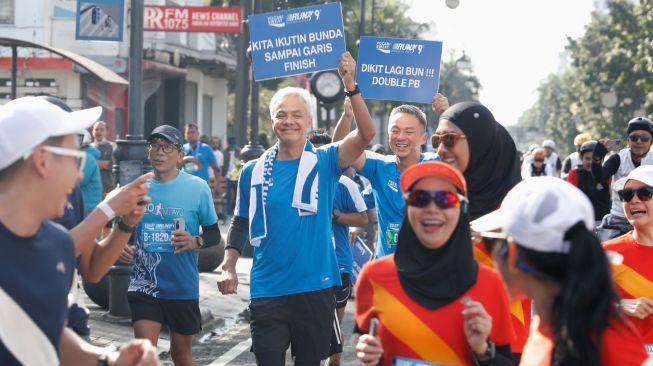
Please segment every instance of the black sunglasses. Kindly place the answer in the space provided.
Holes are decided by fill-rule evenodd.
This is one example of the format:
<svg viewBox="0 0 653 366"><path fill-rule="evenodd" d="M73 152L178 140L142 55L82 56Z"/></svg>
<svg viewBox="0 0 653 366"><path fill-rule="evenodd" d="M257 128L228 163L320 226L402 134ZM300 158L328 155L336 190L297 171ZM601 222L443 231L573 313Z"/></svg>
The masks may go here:
<svg viewBox="0 0 653 366"><path fill-rule="evenodd" d="M640 188L636 189L630 188L623 189L617 192L619 197L622 202L629 202L633 199L635 195L642 201L649 201L653 196L653 187L648 186Z"/></svg>
<svg viewBox="0 0 653 366"><path fill-rule="evenodd" d="M463 196L454 192L448 191L437 191L413 190L405 194L406 203L411 206L419 208L423 208L429 205L432 200L440 209L458 208L461 206L461 202L466 202L466 198Z"/></svg>
<svg viewBox="0 0 653 366"><path fill-rule="evenodd" d="M639 142L637 141L644 142L648 142L651 140L651 136L646 135L642 135L632 134L634 135L629 135L628 137L631 142Z"/></svg>
<svg viewBox="0 0 653 366"><path fill-rule="evenodd" d="M483 240L483 244L487 252L491 255L496 247L501 248L502 253L505 250L507 253L508 238L506 234L497 232L481 232L479 233Z"/></svg>

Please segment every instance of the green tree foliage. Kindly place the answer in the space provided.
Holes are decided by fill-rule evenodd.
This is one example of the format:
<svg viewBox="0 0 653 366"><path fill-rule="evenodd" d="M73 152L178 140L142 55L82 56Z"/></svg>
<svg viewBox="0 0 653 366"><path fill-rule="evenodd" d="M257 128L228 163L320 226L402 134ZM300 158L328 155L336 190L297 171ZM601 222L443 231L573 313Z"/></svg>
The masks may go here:
<svg viewBox="0 0 653 366"><path fill-rule="evenodd" d="M623 139L626 123L639 111L643 110L650 117L653 112L653 1L647 0L636 2L625 0L608 0L603 8L595 10L583 36L578 39L570 39L567 47L572 63L563 75L549 77L539 88L539 98L533 107L522 116L520 124L523 128L538 128L543 135L571 149L573 137L579 131L591 133L594 138L610 137ZM605 104L601 97L607 93L616 96L616 105Z"/></svg>

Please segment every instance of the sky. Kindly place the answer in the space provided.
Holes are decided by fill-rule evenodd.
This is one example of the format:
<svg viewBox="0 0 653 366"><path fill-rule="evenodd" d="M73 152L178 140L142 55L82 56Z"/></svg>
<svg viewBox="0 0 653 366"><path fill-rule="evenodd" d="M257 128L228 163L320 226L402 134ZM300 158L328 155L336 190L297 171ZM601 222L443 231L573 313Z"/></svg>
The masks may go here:
<svg viewBox="0 0 653 366"><path fill-rule="evenodd" d="M471 59L474 74L479 78L483 88L480 93L479 100L492 111L497 121L505 125L516 124L521 114L536 102L538 85L550 74L558 71L561 65L561 55L567 43L567 36L577 38L583 35L585 26L589 23L595 0L459 0L458 8L450 9L445 4L445 0L405 0L411 7L408 16L419 22L432 22L431 32L422 38L443 41L443 60L448 58L450 49L456 50L459 58L463 49Z"/></svg>

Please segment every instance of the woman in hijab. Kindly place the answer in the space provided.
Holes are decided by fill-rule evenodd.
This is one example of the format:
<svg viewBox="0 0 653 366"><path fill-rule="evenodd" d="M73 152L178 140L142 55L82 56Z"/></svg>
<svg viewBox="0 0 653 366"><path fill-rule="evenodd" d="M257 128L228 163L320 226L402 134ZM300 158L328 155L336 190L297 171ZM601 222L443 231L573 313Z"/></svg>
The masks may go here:
<svg viewBox="0 0 653 366"><path fill-rule="evenodd" d="M403 173L400 183L406 202L406 213L399 233L396 253L368 263L361 272L357 280L355 313L357 329L361 334L356 347L358 360L365 365L417 364L424 361L436 364L466 365L512 365L510 345L514 338L510 317L508 295L502 288L501 279L496 272L474 260L472 249L465 179L459 171L451 166L440 162L427 162L412 166ZM378 322L378 327L370 324Z"/></svg>

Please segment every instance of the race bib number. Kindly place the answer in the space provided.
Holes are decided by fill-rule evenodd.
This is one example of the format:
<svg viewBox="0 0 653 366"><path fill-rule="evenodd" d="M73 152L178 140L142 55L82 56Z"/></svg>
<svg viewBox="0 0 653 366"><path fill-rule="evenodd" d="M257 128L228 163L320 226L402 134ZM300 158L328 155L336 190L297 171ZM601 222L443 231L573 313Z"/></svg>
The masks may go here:
<svg viewBox="0 0 653 366"><path fill-rule="evenodd" d="M447 365L439 363L433 363L425 361L411 359L398 356L393 357L393 366L447 366Z"/></svg>
<svg viewBox="0 0 653 366"><path fill-rule="evenodd" d="M390 246L396 246L397 244L399 231L400 229L400 224L394 223L389 223L388 227L386 231L386 241L389 247Z"/></svg>
<svg viewBox="0 0 653 366"><path fill-rule="evenodd" d="M172 244L172 233L174 230L174 223L143 223L143 241L146 252L174 252L175 248Z"/></svg>
<svg viewBox="0 0 653 366"><path fill-rule="evenodd" d="M649 356L653 356L653 344L646 344L645 346L646 350L649 355Z"/></svg>

